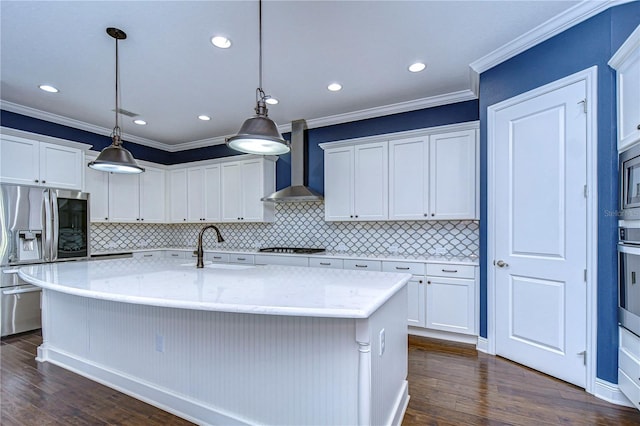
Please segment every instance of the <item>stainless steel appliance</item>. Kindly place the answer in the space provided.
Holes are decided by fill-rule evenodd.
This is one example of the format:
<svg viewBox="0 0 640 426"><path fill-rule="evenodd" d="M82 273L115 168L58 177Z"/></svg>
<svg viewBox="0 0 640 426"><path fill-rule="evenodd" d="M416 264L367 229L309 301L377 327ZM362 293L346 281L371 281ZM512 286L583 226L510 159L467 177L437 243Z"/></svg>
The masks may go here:
<svg viewBox="0 0 640 426"><path fill-rule="evenodd" d="M620 227L619 232L620 239L618 244L619 262L619 296L618 319L621 326L640 336L640 227Z"/></svg>
<svg viewBox="0 0 640 426"><path fill-rule="evenodd" d="M322 248L304 248L282 247L269 247L267 248L263 248L259 249L259 252L274 253L281 253L302 254L310 254L321 253L326 250Z"/></svg>
<svg viewBox="0 0 640 426"><path fill-rule="evenodd" d="M621 206L620 218L627 220L640 220L640 145L623 152L619 156L620 186L621 190L620 194Z"/></svg>
<svg viewBox="0 0 640 426"><path fill-rule="evenodd" d="M90 252L89 246L90 238L89 194L76 191L7 184L0 184L0 300L1 332L2 336L40 328L40 289L19 279L17 271L21 265L69 260L85 259L89 258Z"/></svg>

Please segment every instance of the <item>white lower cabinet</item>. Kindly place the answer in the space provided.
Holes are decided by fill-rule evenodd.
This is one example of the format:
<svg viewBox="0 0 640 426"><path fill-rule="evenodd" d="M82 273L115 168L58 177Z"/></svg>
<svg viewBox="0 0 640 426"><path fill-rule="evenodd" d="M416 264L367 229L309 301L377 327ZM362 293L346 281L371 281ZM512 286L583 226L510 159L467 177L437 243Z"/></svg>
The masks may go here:
<svg viewBox="0 0 640 426"><path fill-rule="evenodd" d="M275 265L294 266L309 267L309 258L305 256L287 256L275 255L277 256L269 255L255 255L255 264L260 265Z"/></svg>
<svg viewBox="0 0 640 426"><path fill-rule="evenodd" d="M425 316L425 277L413 276L407 284L408 290L408 325L419 327L425 327L426 323Z"/></svg>
<svg viewBox="0 0 640 426"><path fill-rule="evenodd" d="M425 326L431 329L472 335L476 335L476 290L475 267L470 265L427 264L427 283L425 291L426 305Z"/></svg>
<svg viewBox="0 0 640 426"><path fill-rule="evenodd" d="M618 380L619 387L621 391L631 402L637 409L640 409L640 338L622 327L619 327L620 334L619 355Z"/></svg>
<svg viewBox="0 0 640 426"><path fill-rule="evenodd" d="M327 268L340 269L344 269L344 263L343 259L314 257L310 257L309 260L309 266L312 267Z"/></svg>

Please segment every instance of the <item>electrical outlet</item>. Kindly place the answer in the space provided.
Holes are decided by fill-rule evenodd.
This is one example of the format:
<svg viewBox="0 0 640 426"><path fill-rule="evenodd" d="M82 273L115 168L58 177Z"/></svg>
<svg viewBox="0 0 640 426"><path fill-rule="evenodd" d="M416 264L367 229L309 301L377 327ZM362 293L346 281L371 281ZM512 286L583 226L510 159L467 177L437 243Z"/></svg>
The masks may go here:
<svg viewBox="0 0 640 426"><path fill-rule="evenodd" d="M155 339L155 350L158 352L163 353L164 351L164 339L162 335L156 334Z"/></svg>
<svg viewBox="0 0 640 426"><path fill-rule="evenodd" d="M397 254L399 250L398 246L394 244L392 244L388 246L388 251L393 254Z"/></svg>
<svg viewBox="0 0 640 426"><path fill-rule="evenodd" d="M439 246L437 246L436 245L435 250L436 255L446 255L448 251L448 250L443 247Z"/></svg>
<svg viewBox="0 0 640 426"><path fill-rule="evenodd" d="M385 348L385 329L381 329L379 333L379 356L381 356L384 354Z"/></svg>
<svg viewBox="0 0 640 426"><path fill-rule="evenodd" d="M343 243L339 243L336 248L337 251L342 252L346 251L347 250L347 246Z"/></svg>

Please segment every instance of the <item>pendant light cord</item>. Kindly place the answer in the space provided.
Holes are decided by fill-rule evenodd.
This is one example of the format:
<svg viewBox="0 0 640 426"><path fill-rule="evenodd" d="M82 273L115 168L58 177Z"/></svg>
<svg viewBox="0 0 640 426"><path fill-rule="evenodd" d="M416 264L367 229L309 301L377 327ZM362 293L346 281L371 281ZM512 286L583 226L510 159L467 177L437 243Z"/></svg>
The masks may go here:
<svg viewBox="0 0 640 426"><path fill-rule="evenodd" d="M259 0L259 88L262 92L262 66L263 68L262 61L262 0Z"/></svg>
<svg viewBox="0 0 640 426"><path fill-rule="evenodd" d="M118 42L117 36L115 39L116 43L115 56L116 56L115 61L115 126L113 130L112 137L114 143L120 146L121 142L121 130L119 126L119 65Z"/></svg>

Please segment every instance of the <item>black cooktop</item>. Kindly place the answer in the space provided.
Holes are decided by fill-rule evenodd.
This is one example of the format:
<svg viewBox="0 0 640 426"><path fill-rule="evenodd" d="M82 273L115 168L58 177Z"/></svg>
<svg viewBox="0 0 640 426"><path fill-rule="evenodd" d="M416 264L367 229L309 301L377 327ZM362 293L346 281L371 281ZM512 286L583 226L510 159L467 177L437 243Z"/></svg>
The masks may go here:
<svg viewBox="0 0 640 426"><path fill-rule="evenodd" d="M325 248L304 248L282 247L269 247L267 248L263 248L259 249L259 252L276 253L282 253L303 254L308 254L321 253L325 251Z"/></svg>

